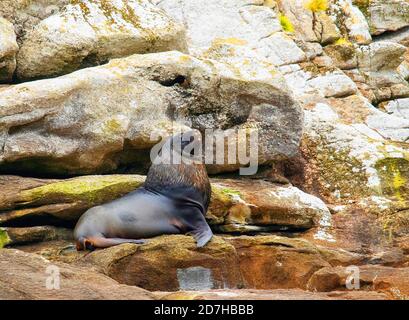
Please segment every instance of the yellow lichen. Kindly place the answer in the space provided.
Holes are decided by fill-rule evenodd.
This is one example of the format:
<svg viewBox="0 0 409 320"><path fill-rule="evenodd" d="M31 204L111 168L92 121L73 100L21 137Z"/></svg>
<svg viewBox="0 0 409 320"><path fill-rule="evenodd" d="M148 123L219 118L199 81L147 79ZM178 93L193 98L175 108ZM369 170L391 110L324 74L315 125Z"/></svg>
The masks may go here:
<svg viewBox="0 0 409 320"><path fill-rule="evenodd" d="M352 44L348 39L344 38L342 38L338 39L334 44L336 45L345 46L351 46Z"/></svg>
<svg viewBox="0 0 409 320"><path fill-rule="evenodd" d="M381 160L377 162L376 166L375 166L381 179L382 185L382 190L383 194L387 196L391 196L395 197L398 201L403 202L407 199L409 187L408 178L409 180L409 161L405 159L401 158L387 158Z"/></svg>
<svg viewBox="0 0 409 320"><path fill-rule="evenodd" d="M7 245L8 244L9 244L11 240L10 239L7 233L7 231L1 228L0 229L0 249Z"/></svg>
<svg viewBox="0 0 409 320"><path fill-rule="evenodd" d="M279 15L279 20L282 27L284 31L292 33L295 31L293 25L289 19L289 18L282 14Z"/></svg>
<svg viewBox="0 0 409 320"><path fill-rule="evenodd" d="M217 38L213 41L212 45L228 44L235 45L240 45L240 46L248 44L247 43L247 41L240 39L232 37L230 38Z"/></svg>
<svg viewBox="0 0 409 320"><path fill-rule="evenodd" d="M305 3L305 7L309 10L315 13L315 12L326 11L328 8L328 1L326 0L309 0Z"/></svg>

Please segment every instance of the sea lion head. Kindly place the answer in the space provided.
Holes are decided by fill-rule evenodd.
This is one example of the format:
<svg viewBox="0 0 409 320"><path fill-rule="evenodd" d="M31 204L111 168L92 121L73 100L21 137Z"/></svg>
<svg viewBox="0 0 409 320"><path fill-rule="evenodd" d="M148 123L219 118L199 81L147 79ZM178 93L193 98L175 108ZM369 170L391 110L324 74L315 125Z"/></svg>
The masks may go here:
<svg viewBox="0 0 409 320"><path fill-rule="evenodd" d="M172 136L167 139L162 147L161 153L163 153L170 150L172 153L181 155L184 159L194 160L201 162L202 158L202 136L200 131L194 129L185 132L176 134Z"/></svg>

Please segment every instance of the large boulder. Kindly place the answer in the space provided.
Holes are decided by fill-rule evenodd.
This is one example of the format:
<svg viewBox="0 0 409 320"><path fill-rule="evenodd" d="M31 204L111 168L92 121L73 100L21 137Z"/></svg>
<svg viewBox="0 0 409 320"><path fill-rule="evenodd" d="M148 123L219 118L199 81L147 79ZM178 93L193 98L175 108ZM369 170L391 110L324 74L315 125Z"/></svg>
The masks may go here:
<svg viewBox="0 0 409 320"><path fill-rule="evenodd" d="M353 2L359 7L366 17L370 27L370 30L373 35L377 35L389 31L395 31L409 25L409 5L407 1L403 0L354 0Z"/></svg>
<svg viewBox="0 0 409 320"><path fill-rule="evenodd" d="M173 50L184 51L186 47L185 42L184 27L174 22L162 11L147 1L124 0L116 1L90 1L81 0L72 1L58 13L43 20L28 34L19 51L18 58L17 77L23 80L56 76L74 71L80 68L104 63L113 58L128 56L132 54Z"/></svg>
<svg viewBox="0 0 409 320"><path fill-rule="evenodd" d="M287 185L278 185L263 181L251 180L242 180L212 179L212 186L213 194L208 214L208 218L215 230L223 232L247 233L277 231L283 231L306 230L315 227L315 237L329 241L333 241L330 231L331 227L331 215L325 204L318 198L308 194L295 187Z"/></svg>
<svg viewBox="0 0 409 320"><path fill-rule="evenodd" d="M355 272L359 270L359 274L355 273L358 277L363 290L374 291L380 291L384 292L394 299L407 299L409 292L409 268L396 268L372 265L359 267ZM309 281L308 286L308 290L321 291L328 291L341 290L345 289L346 280L353 274L350 268L338 267L333 268L324 268L316 272Z"/></svg>
<svg viewBox="0 0 409 320"><path fill-rule="evenodd" d="M152 1L164 10L177 21L183 23L187 29L188 42L189 50L195 55L200 55L212 47L215 41L224 40L236 43L240 42L253 50L258 55L274 65L283 65L307 60L306 54L299 48L290 35L284 33L280 23L278 10L268 4L264 5L264 0L239 0L234 2L227 0L199 0L193 1L185 0L177 1L167 0L163 1L156 0Z"/></svg>
<svg viewBox="0 0 409 320"><path fill-rule="evenodd" d="M10 82L12 80L16 66L16 55L19 48L16 41L16 34L15 36L13 25L5 19L0 17L0 83L6 82Z"/></svg>
<svg viewBox="0 0 409 320"><path fill-rule="evenodd" d="M99 299L114 300L128 299L145 300L153 299L153 295L147 291L136 287L123 285L104 275L97 273L93 270L76 266L75 267L59 262L51 262L39 255L27 253L13 249L0 249L0 300L7 300L25 299L36 300L95 300ZM51 282L50 280L53 276L59 279Z"/></svg>
<svg viewBox="0 0 409 320"><path fill-rule="evenodd" d="M136 55L122 59L112 60L108 65L84 69L62 77L10 86L3 90L0 99L0 142L3 147L0 152L0 170L5 171L34 171L41 166L42 173L62 174L108 172L117 169L121 163L136 168L149 164L149 150L161 140L159 135L170 135L175 129L188 128L185 124L201 130L245 130L258 129L258 163L262 164L277 159L283 159L293 156L297 153L303 125L303 116L298 104L294 100L281 75L270 65L254 60L249 64L246 58L238 58L223 63L208 59L199 59L175 51L163 53ZM211 166L214 172L237 170L242 164L231 164L225 159L224 163Z"/></svg>

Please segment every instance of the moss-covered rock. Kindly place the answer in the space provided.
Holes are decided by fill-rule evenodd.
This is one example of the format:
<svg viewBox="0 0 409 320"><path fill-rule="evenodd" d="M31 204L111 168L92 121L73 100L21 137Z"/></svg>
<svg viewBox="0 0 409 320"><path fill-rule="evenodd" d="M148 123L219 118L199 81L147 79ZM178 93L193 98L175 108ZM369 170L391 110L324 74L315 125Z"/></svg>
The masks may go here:
<svg viewBox="0 0 409 320"><path fill-rule="evenodd" d="M2 182L4 193L0 198L0 224L8 226L27 226L38 224L60 224L65 223L74 224L81 214L91 207L119 198L141 186L146 177L137 175L102 175L100 176L85 176L64 180L47 180L13 177L4 177ZM285 230L292 229L303 230L318 226L323 217L328 216L329 212L324 203L318 199L294 187L278 185L268 182L249 180L212 180L212 195L210 207L207 217L212 226L217 230L225 232L256 232L272 230ZM20 188L14 188L17 183Z"/></svg>
<svg viewBox="0 0 409 320"><path fill-rule="evenodd" d="M0 242L3 242L3 246L12 246L25 244L30 243L43 242L55 240L70 240L73 238L73 234L72 230L63 228L58 228L50 226L35 226L37 227L13 228L0 228L0 238Z"/></svg>
<svg viewBox="0 0 409 320"><path fill-rule="evenodd" d="M130 192L140 186L144 181L144 177L136 175L113 175L109 176L86 176L59 181L53 180L39 180L27 178L4 177L2 183L4 193L0 199L0 224L7 225L31 225L36 223L45 224L60 224L64 221L74 223L81 215L84 211L93 206L104 203L117 198ZM17 184L20 190L14 186Z"/></svg>

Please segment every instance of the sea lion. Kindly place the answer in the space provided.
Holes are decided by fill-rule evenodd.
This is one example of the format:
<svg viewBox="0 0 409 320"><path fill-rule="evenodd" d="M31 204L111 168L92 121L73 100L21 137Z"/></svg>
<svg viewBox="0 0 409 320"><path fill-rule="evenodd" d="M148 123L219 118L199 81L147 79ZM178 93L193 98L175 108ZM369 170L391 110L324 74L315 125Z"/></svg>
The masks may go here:
<svg viewBox="0 0 409 320"><path fill-rule="evenodd" d="M195 238L198 247L202 247L212 238L213 234L205 219L205 215L210 202L211 190L210 184L206 169L202 161L191 162L198 159L195 155L198 146L202 145L200 133L196 131L190 131L170 137L162 146L158 155L163 158L170 151L169 155L182 154L183 159L176 164L172 161L165 163L153 163L149 170L144 185L123 197L102 205L91 208L82 215L75 228L74 235L76 242L77 250L104 248L124 243L145 243L144 239L165 234L190 234ZM184 160L189 159L191 163Z"/></svg>

